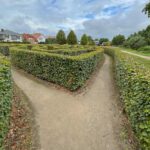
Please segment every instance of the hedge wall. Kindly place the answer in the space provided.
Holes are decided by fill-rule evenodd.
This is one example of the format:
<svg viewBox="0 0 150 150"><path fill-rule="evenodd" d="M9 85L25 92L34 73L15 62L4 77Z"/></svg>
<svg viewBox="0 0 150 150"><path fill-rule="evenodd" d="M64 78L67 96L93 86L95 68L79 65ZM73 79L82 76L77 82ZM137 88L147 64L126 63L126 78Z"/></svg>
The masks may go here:
<svg viewBox="0 0 150 150"><path fill-rule="evenodd" d="M0 53L6 56L9 56L9 47L7 46L0 46Z"/></svg>
<svg viewBox="0 0 150 150"><path fill-rule="evenodd" d="M3 140L7 132L9 124L10 113L11 109L12 90L11 74L10 71L10 65L9 61L5 57L0 55L0 149L2 149L2 146Z"/></svg>
<svg viewBox="0 0 150 150"><path fill-rule="evenodd" d="M139 140L142 149L145 150L149 150L150 148L150 66L148 61L145 65L146 60L142 59L142 60L138 57L129 55L122 52L116 49L110 48L105 48L105 52L113 57L115 61L115 66L116 78L120 91L121 98L123 101L125 105L125 109L128 115L131 122L131 124L136 135Z"/></svg>
<svg viewBox="0 0 150 150"><path fill-rule="evenodd" d="M90 76L93 71L96 67L99 62L102 61L103 55L103 51L101 50L79 55L77 56L70 56L40 52L21 50L11 50L11 56L12 64L44 80L50 81L56 83L65 87L73 91L83 86L85 82Z"/></svg>

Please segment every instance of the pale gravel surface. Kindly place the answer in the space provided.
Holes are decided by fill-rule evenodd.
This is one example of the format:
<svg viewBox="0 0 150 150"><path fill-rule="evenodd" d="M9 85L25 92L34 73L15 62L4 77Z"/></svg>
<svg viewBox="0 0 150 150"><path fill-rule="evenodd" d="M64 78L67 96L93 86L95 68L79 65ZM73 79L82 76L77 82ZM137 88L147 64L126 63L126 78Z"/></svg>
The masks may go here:
<svg viewBox="0 0 150 150"><path fill-rule="evenodd" d="M16 83L24 92L28 97L34 108L35 112L35 118L38 126L39 134L39 139L41 146L40 150L127 150L121 142L119 136L121 127L121 118L122 116L119 109L117 105L117 95L115 91L111 70L112 63L109 57L105 55L105 61L99 72L98 72L90 86L86 91L80 93L74 94L70 93L65 90L56 88L56 87L50 85L46 85L36 81L14 69L12 70L13 78Z"/></svg>
<svg viewBox="0 0 150 150"><path fill-rule="evenodd" d="M136 56L149 60L150 60L150 57L149 56L145 56L138 54L133 53L131 52L125 51L123 50L122 52L130 54Z"/></svg>

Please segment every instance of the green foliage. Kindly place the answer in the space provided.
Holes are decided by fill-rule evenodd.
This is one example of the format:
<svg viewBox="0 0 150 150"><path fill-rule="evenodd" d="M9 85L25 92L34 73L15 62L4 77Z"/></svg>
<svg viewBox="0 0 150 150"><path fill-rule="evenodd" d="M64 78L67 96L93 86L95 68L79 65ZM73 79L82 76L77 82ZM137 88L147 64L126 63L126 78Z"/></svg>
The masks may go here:
<svg viewBox="0 0 150 150"><path fill-rule="evenodd" d="M9 56L9 47L7 46L0 46L0 53L4 55L5 56Z"/></svg>
<svg viewBox="0 0 150 150"><path fill-rule="evenodd" d="M144 11L146 15L147 13L149 18L150 16L150 1L149 4L148 2L143 10L143 13Z"/></svg>
<svg viewBox="0 0 150 150"><path fill-rule="evenodd" d="M99 41L99 45L101 45L106 42L109 42L109 39L107 38L101 38Z"/></svg>
<svg viewBox="0 0 150 150"><path fill-rule="evenodd" d="M10 64L8 60L4 57L0 55L0 149L4 149L2 148L4 137L5 139L6 134L8 130L10 117L11 106L12 92L12 86L11 77Z"/></svg>
<svg viewBox="0 0 150 150"><path fill-rule="evenodd" d="M115 36L112 40L112 45L116 45L116 46L120 45L124 45L123 44L125 40L125 36L123 35L119 35Z"/></svg>
<svg viewBox="0 0 150 150"><path fill-rule="evenodd" d="M96 67L99 62L101 62L103 55L103 51L101 50L90 52L75 56L71 56L41 52L22 50L11 50L11 56L12 64L44 80L50 81L63 86L73 91L83 86L85 82L90 76L93 71Z"/></svg>
<svg viewBox="0 0 150 150"><path fill-rule="evenodd" d="M95 43L91 36L86 37L88 38L88 45L95 45Z"/></svg>
<svg viewBox="0 0 150 150"><path fill-rule="evenodd" d="M143 37L139 35L134 35L136 36L130 36L132 37L128 38L124 44L124 46L128 47L129 48L136 49L136 50L140 48L141 47L143 47L147 45L147 43L144 37Z"/></svg>
<svg viewBox="0 0 150 150"><path fill-rule="evenodd" d="M56 37L57 43L62 45L65 44L66 44L66 38L65 34L63 30L61 30L57 33Z"/></svg>
<svg viewBox="0 0 150 150"><path fill-rule="evenodd" d="M137 50L139 51L147 53L150 53L150 46L144 46L146 47L142 47Z"/></svg>
<svg viewBox="0 0 150 150"><path fill-rule="evenodd" d="M105 48L105 53L106 53L110 55L114 58L115 64L116 79L120 90L120 94L121 98L125 105L125 109L128 115L131 122L131 124L136 135L139 140L141 147L142 150L149 150L150 146L150 65L149 60L145 60L141 58L127 54L123 53L117 49L115 48Z"/></svg>
<svg viewBox="0 0 150 150"><path fill-rule="evenodd" d="M73 30L72 29L68 35L67 40L67 42L68 44L73 45L77 44L77 38Z"/></svg>
<svg viewBox="0 0 150 150"><path fill-rule="evenodd" d="M81 45L87 45L88 43L88 38L86 34L82 34L84 35L81 37Z"/></svg>
<svg viewBox="0 0 150 150"><path fill-rule="evenodd" d="M31 45L27 45L27 49L30 50L32 50L33 46Z"/></svg>
<svg viewBox="0 0 150 150"><path fill-rule="evenodd" d="M55 38L47 38L45 42L47 44L56 44L57 42Z"/></svg>

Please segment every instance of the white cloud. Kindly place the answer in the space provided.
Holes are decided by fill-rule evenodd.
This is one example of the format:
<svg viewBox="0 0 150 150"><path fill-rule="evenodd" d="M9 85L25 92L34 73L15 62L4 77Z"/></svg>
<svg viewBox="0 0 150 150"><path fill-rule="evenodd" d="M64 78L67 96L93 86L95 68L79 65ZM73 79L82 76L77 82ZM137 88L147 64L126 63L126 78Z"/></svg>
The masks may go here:
<svg viewBox="0 0 150 150"><path fill-rule="evenodd" d="M0 27L6 28L20 32L37 32L38 30L46 34L53 34L57 32L61 28L66 31L72 29L76 30L79 36L83 33L88 33L95 37L102 36L110 37L110 38L116 34L121 33L127 35L135 31L137 31L145 27L149 24L149 20L141 11L145 4L149 0L89 0L45 0L28 0L30 1L24 0L0 0L1 3L0 8ZM103 11L109 9L109 14ZM120 9L125 7L129 7L129 9ZM114 8L117 11L110 10Z"/></svg>

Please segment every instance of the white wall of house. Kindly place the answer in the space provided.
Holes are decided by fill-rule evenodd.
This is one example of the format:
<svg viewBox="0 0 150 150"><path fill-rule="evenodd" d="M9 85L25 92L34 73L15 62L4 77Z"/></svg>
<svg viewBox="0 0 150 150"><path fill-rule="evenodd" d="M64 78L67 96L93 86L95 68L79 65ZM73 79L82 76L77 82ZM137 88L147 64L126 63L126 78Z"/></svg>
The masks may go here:
<svg viewBox="0 0 150 150"><path fill-rule="evenodd" d="M47 39L43 36L41 36L37 39L38 41L38 43L43 42L47 41L45 40Z"/></svg>
<svg viewBox="0 0 150 150"><path fill-rule="evenodd" d="M5 35L4 41L7 42L22 42L23 41L22 36L16 35L18 36L14 35Z"/></svg>

